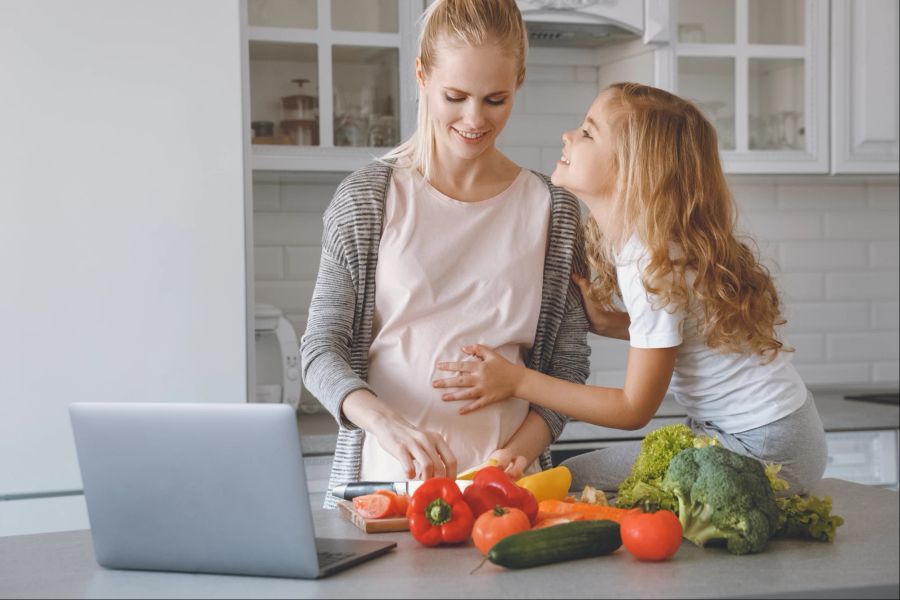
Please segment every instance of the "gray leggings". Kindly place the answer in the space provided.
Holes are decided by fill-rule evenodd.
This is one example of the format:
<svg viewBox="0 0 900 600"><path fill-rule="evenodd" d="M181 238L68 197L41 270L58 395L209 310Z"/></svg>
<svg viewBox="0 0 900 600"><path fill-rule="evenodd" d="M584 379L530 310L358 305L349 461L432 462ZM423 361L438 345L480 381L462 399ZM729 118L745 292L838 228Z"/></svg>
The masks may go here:
<svg viewBox="0 0 900 600"><path fill-rule="evenodd" d="M765 462L775 462L783 465L779 475L790 483L788 494L805 494L822 477L827 461L827 449L824 428L811 393L809 393L806 402L794 412L772 423L743 432L731 434L720 431L711 421L699 422L689 418L684 422L696 433L718 438L721 445L735 452L753 457ZM608 492L614 492L629 473L632 465L640 450L640 440L617 444L605 449L597 450L570 458L562 463L569 468L573 476L572 490L581 490L588 484Z"/></svg>

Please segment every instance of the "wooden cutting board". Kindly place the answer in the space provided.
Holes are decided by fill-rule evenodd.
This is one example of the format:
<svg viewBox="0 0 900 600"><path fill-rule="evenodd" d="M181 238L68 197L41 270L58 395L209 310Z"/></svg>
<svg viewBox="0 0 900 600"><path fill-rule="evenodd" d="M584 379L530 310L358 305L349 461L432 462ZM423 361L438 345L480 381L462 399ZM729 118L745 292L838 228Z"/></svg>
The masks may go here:
<svg viewBox="0 0 900 600"><path fill-rule="evenodd" d="M407 517L395 517L379 519L370 519L362 517L356 510L352 502L341 499L335 499L341 515L366 533L379 533L405 531L409 531L409 524Z"/></svg>

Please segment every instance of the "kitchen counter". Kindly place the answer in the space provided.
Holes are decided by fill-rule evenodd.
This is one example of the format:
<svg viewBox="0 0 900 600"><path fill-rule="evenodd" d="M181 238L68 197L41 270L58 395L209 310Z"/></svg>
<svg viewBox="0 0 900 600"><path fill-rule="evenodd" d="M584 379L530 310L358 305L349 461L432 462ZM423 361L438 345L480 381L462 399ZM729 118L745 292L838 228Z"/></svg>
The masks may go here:
<svg viewBox="0 0 900 600"><path fill-rule="evenodd" d="M833 432L900 428L900 409L896 406L864 402L843 400L844 395L861 391L848 389L836 391L814 391L815 401L826 431ZM644 428L633 431L620 430L597 426L573 420L567 424L558 442L580 442L584 441L641 439L650 431L666 425L682 422L686 416L684 409L671 397L666 396L652 421ZM337 426L331 415L323 412L315 414L301 414L298 419L301 435L302 448L305 455L333 454L336 445Z"/></svg>
<svg viewBox="0 0 900 600"><path fill-rule="evenodd" d="M827 478L813 492L833 497L835 512L846 518L833 544L792 540L774 540L763 554L734 556L719 548L700 549L685 541L673 559L659 564L635 561L624 548L609 556L510 572L489 563L471 575L481 558L471 543L458 547L423 548L406 533L376 534L370 538L398 541L398 548L386 555L321 581L105 570L94 561L89 530L0 538L0 597L30 598L237 597L275 597L336 598L371 597L411 598L422 597L518 598L655 597L710 598L738 597L896 598L900 592L900 532L898 528L898 493L890 491ZM314 509L315 528L320 537L367 537L333 511Z"/></svg>

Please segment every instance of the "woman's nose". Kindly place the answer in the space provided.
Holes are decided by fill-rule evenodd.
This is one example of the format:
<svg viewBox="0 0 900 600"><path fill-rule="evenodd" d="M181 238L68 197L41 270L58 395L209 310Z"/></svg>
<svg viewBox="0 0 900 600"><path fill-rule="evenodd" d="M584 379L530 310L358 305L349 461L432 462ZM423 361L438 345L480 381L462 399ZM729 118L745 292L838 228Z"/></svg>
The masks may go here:
<svg viewBox="0 0 900 600"><path fill-rule="evenodd" d="M465 113L466 121L474 128L481 126L485 121L483 108L477 103L474 102L469 104Z"/></svg>
<svg viewBox="0 0 900 600"><path fill-rule="evenodd" d="M562 141L565 143L569 143L572 138L573 131L564 131L562 135Z"/></svg>

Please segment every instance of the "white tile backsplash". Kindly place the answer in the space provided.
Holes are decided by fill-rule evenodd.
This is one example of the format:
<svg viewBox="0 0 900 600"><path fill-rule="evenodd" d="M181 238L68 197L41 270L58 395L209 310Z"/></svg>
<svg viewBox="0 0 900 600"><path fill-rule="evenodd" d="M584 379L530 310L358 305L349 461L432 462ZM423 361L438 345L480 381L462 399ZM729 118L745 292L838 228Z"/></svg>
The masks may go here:
<svg viewBox="0 0 900 600"><path fill-rule="evenodd" d="M896 270L875 270L866 272L838 273L830 273L826 275L826 294L829 299L841 300L846 299L883 300L897 299L900 295L900 277Z"/></svg>
<svg viewBox="0 0 900 600"><path fill-rule="evenodd" d="M854 331L869 329L869 304L864 302L847 303L839 302L832 303L820 302L792 302L786 305L785 315L791 332L806 332L839 331L845 330Z"/></svg>
<svg viewBox="0 0 900 600"><path fill-rule="evenodd" d="M900 302L876 302L872 304L871 328L877 330L895 330L900 329Z"/></svg>
<svg viewBox="0 0 900 600"><path fill-rule="evenodd" d="M900 266L900 243L897 239L888 241L879 241L871 242L869 246L870 252L870 266L874 268L887 268Z"/></svg>
<svg viewBox="0 0 900 600"><path fill-rule="evenodd" d="M788 323L783 333L796 350L792 359L808 384L818 386L855 384L894 385L898 382L898 331L900 327L900 283L898 233L900 218L900 188L895 180L833 177L743 176L730 177L738 212L738 229L752 235L783 296ZM342 175L317 175L304 182L304 176L264 178L254 184L256 300L281 307L299 335L303 333L319 260L323 213ZM562 131L577 127L602 78L583 52L554 49L530 55L527 80L516 99L515 110L500 140L500 148L521 165L550 175L560 154ZM590 335L592 369L591 384L617 387L623 385L628 343Z"/></svg>
<svg viewBox="0 0 900 600"><path fill-rule="evenodd" d="M817 270L828 271L838 269L846 269L865 268L868 262L868 246L866 242L836 242L830 241L800 242L784 242L780 244L780 260L781 268L786 271L801 270Z"/></svg>
<svg viewBox="0 0 900 600"><path fill-rule="evenodd" d="M829 213L825 215L826 236L831 239L888 239L897 240L900 235L900 222L896 219L892 219L878 211L851 211Z"/></svg>
<svg viewBox="0 0 900 600"><path fill-rule="evenodd" d="M777 186L777 198L778 206L783 209L803 209L816 211L846 209L858 209L866 207L865 192L864 186L858 185L843 185L834 180L828 180L828 183L814 184L789 184Z"/></svg>

